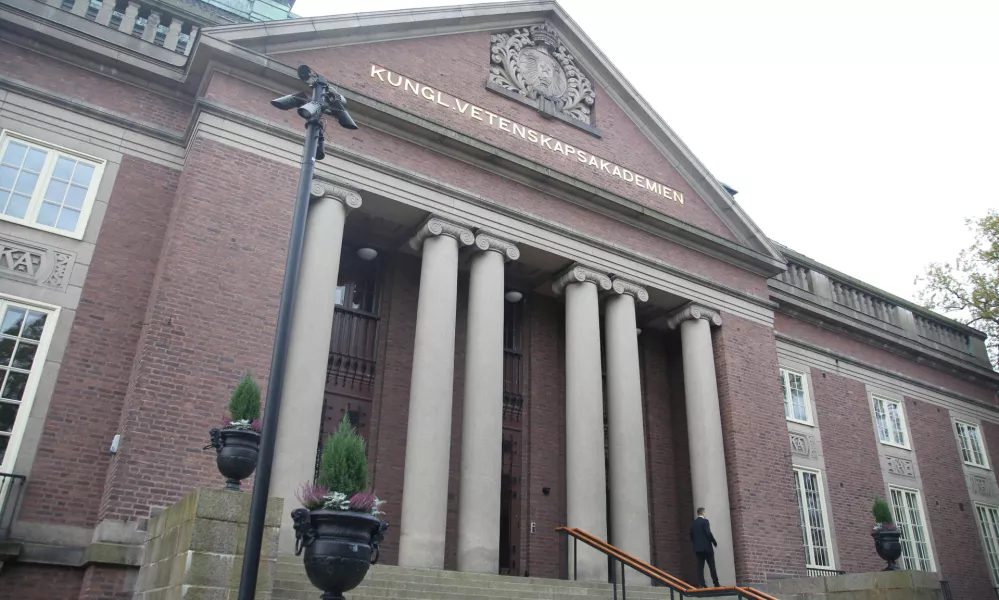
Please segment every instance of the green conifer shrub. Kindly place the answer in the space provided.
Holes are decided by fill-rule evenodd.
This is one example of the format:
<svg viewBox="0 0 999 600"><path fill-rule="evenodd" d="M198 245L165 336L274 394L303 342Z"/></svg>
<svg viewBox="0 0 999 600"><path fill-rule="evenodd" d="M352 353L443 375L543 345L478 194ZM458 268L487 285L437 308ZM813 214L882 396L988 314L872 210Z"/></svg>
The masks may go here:
<svg viewBox="0 0 999 600"><path fill-rule="evenodd" d="M320 464L320 471L317 483L332 492L339 492L349 498L367 488L367 472L366 441L353 429L348 415L345 415L336 432L328 438L324 446Z"/></svg>
<svg viewBox="0 0 999 600"><path fill-rule="evenodd" d="M228 407L232 421L243 421L252 422L258 420L261 414L260 388L250 372L246 373L235 389L231 397Z"/></svg>
<svg viewBox="0 0 999 600"><path fill-rule="evenodd" d="M877 524L894 524L894 519L891 507L890 506L887 501L879 496L877 496L874 501L872 512Z"/></svg>

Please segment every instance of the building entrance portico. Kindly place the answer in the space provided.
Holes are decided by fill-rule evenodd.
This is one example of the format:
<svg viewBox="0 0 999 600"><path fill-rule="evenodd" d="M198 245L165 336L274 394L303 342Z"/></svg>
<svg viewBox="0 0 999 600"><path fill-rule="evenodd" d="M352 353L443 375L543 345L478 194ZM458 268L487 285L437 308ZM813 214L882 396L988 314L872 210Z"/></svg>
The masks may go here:
<svg viewBox="0 0 999 600"><path fill-rule="evenodd" d="M561 572L585 581L607 581L606 557L586 547L576 556L552 531L558 524L579 527L648 562L665 550L652 547L655 534L680 553L687 550L677 532L657 532L650 518L650 481L676 475L675 464L665 473L648 459L647 417L651 404L686 402L690 462L678 470L692 476L691 499L667 508L683 523L691 506L708 506L719 541L719 572L734 581L725 465L710 330L722 323L717 312L677 296L444 213L431 213L373 194L321 182L314 185L291 351L299 376L288 379L271 494L292 498L296 486L313 478L317 453L326 435L346 413L368 442L373 486L401 519L382 549L402 566L493 573L525 574L526 554L542 552L553 554ZM684 383L673 382L669 398L646 394L640 344L661 344L678 329L683 355L666 358L682 365ZM285 522L282 551L289 552L293 534Z"/></svg>

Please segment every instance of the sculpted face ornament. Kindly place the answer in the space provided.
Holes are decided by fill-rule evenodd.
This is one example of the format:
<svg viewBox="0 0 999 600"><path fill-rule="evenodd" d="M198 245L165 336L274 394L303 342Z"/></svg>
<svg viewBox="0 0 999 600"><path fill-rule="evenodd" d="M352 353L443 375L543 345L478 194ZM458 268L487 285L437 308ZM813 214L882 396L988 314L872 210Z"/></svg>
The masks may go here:
<svg viewBox="0 0 999 600"><path fill-rule="evenodd" d="M575 59L561 43L557 33L548 23L516 29L509 33L491 35L491 61L488 87L501 90L531 104L535 104L542 113L585 125L593 127L592 108L595 102L595 95L590 81L576 68Z"/></svg>

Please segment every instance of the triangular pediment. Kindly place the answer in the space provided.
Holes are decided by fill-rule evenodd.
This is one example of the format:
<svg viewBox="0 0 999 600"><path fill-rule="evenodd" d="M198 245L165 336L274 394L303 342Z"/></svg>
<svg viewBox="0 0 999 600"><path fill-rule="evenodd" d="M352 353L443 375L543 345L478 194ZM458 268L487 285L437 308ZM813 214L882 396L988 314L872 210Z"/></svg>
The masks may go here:
<svg viewBox="0 0 999 600"><path fill-rule="evenodd" d="M711 238L743 247L778 266L783 257L734 200L726 187L719 183L556 2L516 2L332 16L220 27L204 31L208 36L254 51L291 66L305 63L347 88L530 160L705 232Z"/></svg>

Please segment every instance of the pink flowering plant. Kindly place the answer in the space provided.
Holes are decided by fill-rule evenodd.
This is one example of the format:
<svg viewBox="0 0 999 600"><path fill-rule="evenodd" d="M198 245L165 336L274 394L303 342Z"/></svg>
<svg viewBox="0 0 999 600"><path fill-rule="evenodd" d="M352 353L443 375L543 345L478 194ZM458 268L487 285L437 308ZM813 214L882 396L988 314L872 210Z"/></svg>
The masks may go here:
<svg viewBox="0 0 999 600"><path fill-rule="evenodd" d="M372 493L364 491L367 487L367 464L365 440L355 432L346 414L336 433L326 440L320 461L320 467L316 484L306 483L301 485L296 495L300 503L309 510L321 509L360 512L376 516L384 514L380 509L383 503Z"/></svg>
<svg viewBox="0 0 999 600"><path fill-rule="evenodd" d="M262 424L260 419L261 411L261 393L260 388L249 371L235 388L230 400L227 413L223 416L221 429L233 429L252 430L259 433L262 429Z"/></svg>

